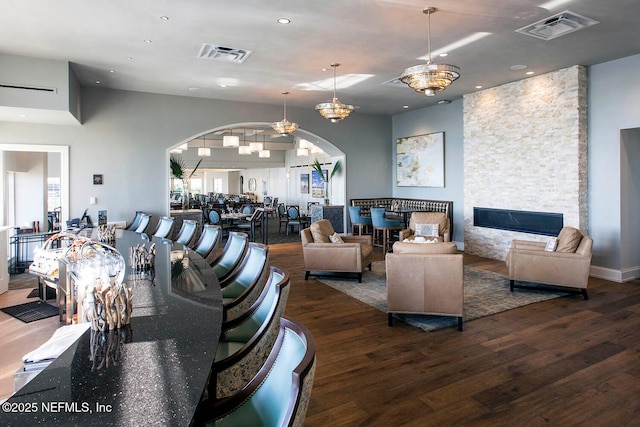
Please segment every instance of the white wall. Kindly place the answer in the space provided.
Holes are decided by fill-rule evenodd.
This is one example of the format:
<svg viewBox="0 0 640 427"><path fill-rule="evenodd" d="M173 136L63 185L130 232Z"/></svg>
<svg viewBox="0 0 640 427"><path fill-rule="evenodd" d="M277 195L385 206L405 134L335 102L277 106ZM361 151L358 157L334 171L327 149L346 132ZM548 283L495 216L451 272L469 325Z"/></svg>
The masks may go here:
<svg viewBox="0 0 640 427"><path fill-rule="evenodd" d="M621 226L622 212L621 198L627 196L622 193L620 180L621 176L621 130L640 128L640 54L596 65L589 67L589 197L590 233L594 240L594 248L592 274L612 280L627 280L633 277L640 277L639 261L625 256L624 260L631 259L623 264L622 252L629 249L622 245L621 237L624 231ZM633 224L634 230L638 228L639 224Z"/></svg>

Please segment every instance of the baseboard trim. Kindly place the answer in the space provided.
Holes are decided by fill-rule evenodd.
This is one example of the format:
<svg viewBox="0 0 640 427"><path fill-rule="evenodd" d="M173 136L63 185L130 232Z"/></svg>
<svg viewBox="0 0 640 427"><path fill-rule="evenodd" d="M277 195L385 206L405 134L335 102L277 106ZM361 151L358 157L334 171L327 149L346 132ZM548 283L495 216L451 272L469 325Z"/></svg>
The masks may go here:
<svg viewBox="0 0 640 427"><path fill-rule="evenodd" d="M617 270L603 267L595 266L591 266L590 275L598 278L615 282L620 283L626 282L640 277L640 267L636 267L622 270Z"/></svg>

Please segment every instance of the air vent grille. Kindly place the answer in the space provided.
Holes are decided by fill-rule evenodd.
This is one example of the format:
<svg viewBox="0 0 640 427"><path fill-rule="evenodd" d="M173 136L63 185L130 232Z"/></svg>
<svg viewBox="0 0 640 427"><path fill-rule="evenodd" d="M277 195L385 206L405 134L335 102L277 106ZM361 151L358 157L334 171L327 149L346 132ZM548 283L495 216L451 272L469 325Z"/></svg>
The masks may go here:
<svg viewBox="0 0 640 427"><path fill-rule="evenodd" d="M226 47L212 44L204 43L201 48L197 56L200 59L207 59L231 63L243 63L248 58L252 51L242 49Z"/></svg>
<svg viewBox="0 0 640 427"><path fill-rule="evenodd" d="M567 10L524 27L515 31L520 33L544 40L551 40L591 26L600 22L572 12Z"/></svg>
<svg viewBox="0 0 640 427"><path fill-rule="evenodd" d="M0 88L14 89L21 90L26 90L43 92L56 93L57 89L56 88L46 87L30 86L14 84L0 83Z"/></svg>

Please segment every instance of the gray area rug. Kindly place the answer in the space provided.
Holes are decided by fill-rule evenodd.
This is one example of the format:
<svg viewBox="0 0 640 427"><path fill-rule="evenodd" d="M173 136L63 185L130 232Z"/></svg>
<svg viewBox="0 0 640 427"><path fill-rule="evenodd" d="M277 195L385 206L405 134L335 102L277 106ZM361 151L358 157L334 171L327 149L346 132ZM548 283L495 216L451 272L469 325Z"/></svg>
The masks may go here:
<svg viewBox="0 0 640 427"><path fill-rule="evenodd" d="M520 289L510 292L508 277L500 274L467 266L464 266L464 320L468 321L534 303L567 295L567 293ZM339 279L317 278L317 280L333 288L365 303L385 313L387 312L386 299L386 286L385 265L383 261L377 261L372 264L372 272L366 270L363 274L362 283L352 280ZM426 331L431 331L451 326L458 326L456 317L438 316L393 314L395 318Z"/></svg>

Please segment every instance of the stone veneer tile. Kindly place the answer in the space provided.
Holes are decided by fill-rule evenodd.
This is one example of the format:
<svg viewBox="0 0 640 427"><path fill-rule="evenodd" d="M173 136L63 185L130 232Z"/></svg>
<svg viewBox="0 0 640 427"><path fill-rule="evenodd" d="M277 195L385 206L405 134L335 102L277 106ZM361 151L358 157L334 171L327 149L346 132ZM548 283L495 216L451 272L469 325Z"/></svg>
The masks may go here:
<svg viewBox="0 0 640 427"><path fill-rule="evenodd" d="M477 227L473 227L473 207L480 207L564 213L564 223L588 231L587 192L587 73L585 67L575 66L543 75L466 95L463 101L464 127L464 209L465 251L494 259L504 259L513 239L548 240L546 236Z"/></svg>

